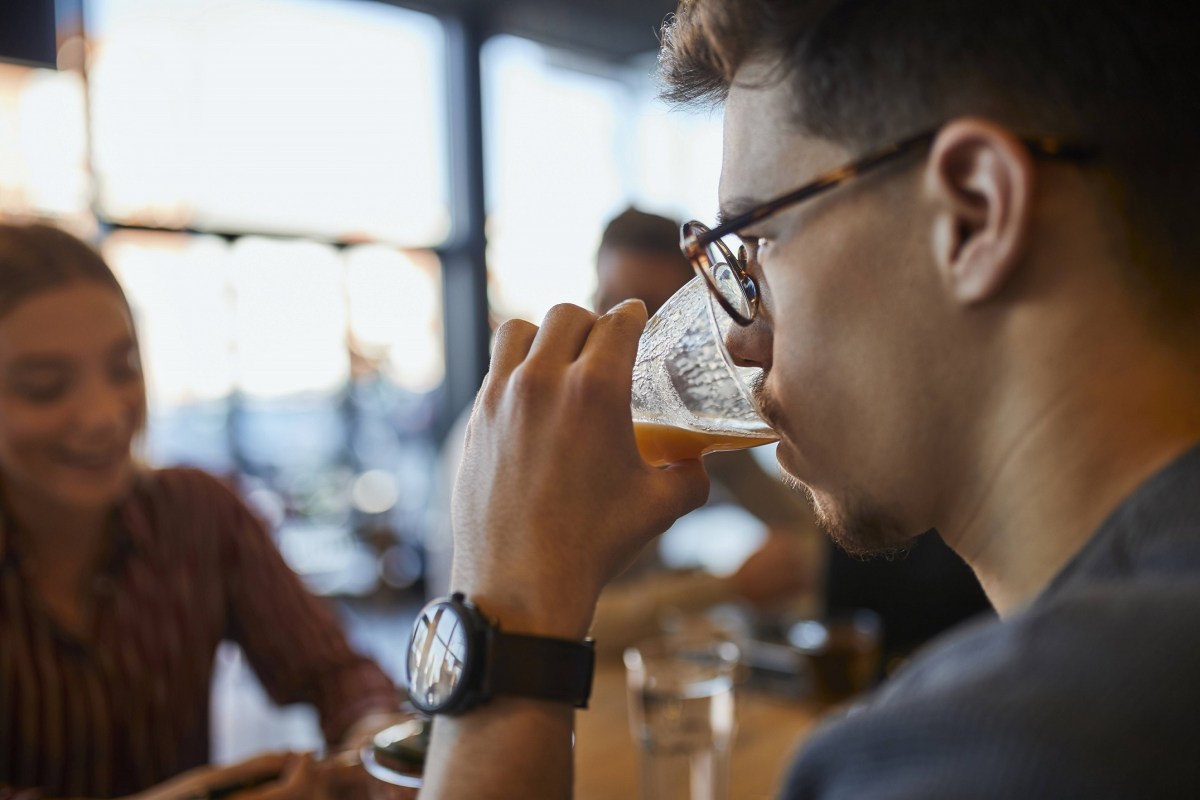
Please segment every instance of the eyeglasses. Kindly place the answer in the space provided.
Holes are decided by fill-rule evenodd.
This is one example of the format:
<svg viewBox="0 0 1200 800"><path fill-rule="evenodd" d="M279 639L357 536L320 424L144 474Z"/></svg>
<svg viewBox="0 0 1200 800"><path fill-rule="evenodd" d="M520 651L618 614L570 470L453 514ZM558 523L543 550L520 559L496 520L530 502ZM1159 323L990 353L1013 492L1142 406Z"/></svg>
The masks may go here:
<svg viewBox="0 0 1200 800"><path fill-rule="evenodd" d="M739 236L738 232L785 209L836 187L932 143L940 129L933 129L878 149L856 161L833 170L794 190L767 201L712 228L693 220L681 226L681 249L696 271L704 280L714 298L736 323L742 326L749 325L757 314L760 294L756 283L747 270L751 250ZM1052 137L1027 137L1020 140L1034 155L1076 162L1090 161L1097 155L1093 148Z"/></svg>

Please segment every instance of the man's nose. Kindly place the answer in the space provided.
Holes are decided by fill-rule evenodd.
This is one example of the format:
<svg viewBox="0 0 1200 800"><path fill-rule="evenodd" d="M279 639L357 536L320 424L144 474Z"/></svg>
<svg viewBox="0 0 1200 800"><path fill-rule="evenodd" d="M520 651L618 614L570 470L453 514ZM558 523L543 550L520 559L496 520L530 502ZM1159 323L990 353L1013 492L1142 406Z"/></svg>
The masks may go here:
<svg viewBox="0 0 1200 800"><path fill-rule="evenodd" d="M748 326L733 324L726 333L725 342L728 351L735 364L744 367L752 367L769 371L771 365L772 343L772 326L768 314L760 307L759 312Z"/></svg>

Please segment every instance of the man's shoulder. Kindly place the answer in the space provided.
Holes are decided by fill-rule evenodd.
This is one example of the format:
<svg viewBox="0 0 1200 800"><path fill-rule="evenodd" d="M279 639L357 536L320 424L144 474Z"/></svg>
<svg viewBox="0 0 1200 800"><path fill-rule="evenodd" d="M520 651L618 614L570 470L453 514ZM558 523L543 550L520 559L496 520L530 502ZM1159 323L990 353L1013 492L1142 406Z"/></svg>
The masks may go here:
<svg viewBox="0 0 1200 800"><path fill-rule="evenodd" d="M1082 688L1134 671L1170 671L1200 658L1200 631L1192 622L1200 612L1200 569L1193 574L1153 574L1094 582L1045 597L1006 620L973 624L934 643L914 659L880 695L880 703L903 702L907 696L917 697L926 692L977 692L996 683L1007 685L1034 670L1039 679L1031 685L1058 688L1058 679L1072 676L1072 685Z"/></svg>
<svg viewBox="0 0 1200 800"><path fill-rule="evenodd" d="M1192 734L1195 708L1200 707L1200 635L1193 622L1200 610L1200 583L1195 576L1174 575L1090 585L1048 597L1007 621L973 626L932 646L906 667L860 710L824 728L800 754L789 783L787 797L847 797L1178 796L1181 790L1200 797L1200 745Z"/></svg>

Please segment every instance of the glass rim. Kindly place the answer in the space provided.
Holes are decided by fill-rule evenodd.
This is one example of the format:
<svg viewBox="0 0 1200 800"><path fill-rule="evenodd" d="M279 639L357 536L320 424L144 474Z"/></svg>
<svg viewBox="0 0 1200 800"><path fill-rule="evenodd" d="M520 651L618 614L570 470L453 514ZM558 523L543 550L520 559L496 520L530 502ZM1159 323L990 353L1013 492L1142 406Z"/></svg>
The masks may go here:
<svg viewBox="0 0 1200 800"><path fill-rule="evenodd" d="M712 291L707 291L708 299L707 305L708 320L713 330L719 352L739 392L768 430L774 431L763 416L754 396L753 390L747 384L743 376L743 370L755 370L760 377L764 374L762 368L750 367L742 367L736 364L727 346L717 314L717 309L726 310L723 304L719 306L715 304L718 298Z"/></svg>

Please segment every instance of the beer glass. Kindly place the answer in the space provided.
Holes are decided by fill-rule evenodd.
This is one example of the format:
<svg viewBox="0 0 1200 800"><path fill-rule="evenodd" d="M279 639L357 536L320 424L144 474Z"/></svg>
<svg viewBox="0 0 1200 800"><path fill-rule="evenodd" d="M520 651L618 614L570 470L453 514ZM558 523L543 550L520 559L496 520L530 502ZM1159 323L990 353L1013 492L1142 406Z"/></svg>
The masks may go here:
<svg viewBox="0 0 1200 800"><path fill-rule="evenodd" d="M693 458L714 451L752 447L776 441L777 437L757 411L752 400L752 389L763 379L761 370L734 365L723 343L733 320L714 306L703 279L695 277L671 297L648 322L640 340L633 376L632 413L639 451L648 463L658 466Z"/></svg>

